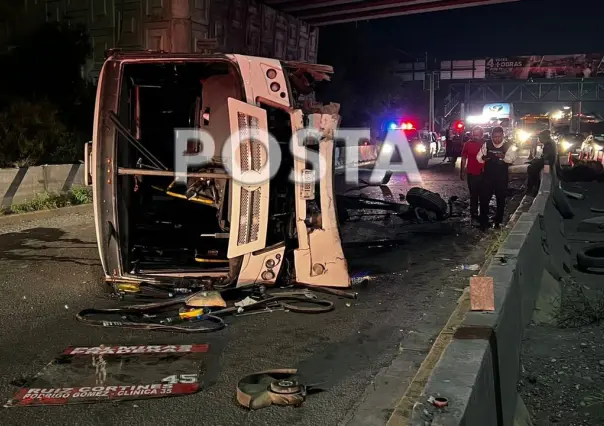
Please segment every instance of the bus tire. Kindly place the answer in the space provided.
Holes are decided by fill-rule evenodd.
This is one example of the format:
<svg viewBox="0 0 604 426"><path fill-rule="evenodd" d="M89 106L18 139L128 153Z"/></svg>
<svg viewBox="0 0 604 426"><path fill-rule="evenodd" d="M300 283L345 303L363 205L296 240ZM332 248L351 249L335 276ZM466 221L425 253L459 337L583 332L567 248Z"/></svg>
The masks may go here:
<svg viewBox="0 0 604 426"><path fill-rule="evenodd" d="M435 213L438 219L441 220L446 216L447 210L447 203L440 195L431 191L418 187L413 187L407 192L406 201L414 208L421 208Z"/></svg>

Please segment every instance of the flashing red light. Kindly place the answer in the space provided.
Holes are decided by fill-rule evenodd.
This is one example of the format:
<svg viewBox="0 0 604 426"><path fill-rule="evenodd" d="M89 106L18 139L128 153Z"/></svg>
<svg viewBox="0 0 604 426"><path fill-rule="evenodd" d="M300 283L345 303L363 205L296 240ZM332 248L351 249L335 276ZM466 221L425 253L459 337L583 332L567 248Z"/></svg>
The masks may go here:
<svg viewBox="0 0 604 426"><path fill-rule="evenodd" d="M464 127L463 123L459 122L461 123L457 123L457 127L458 129L462 129Z"/></svg>
<svg viewBox="0 0 604 426"><path fill-rule="evenodd" d="M401 122L400 128L404 130L410 130L414 129L414 127L412 123L407 123L403 122L402 124Z"/></svg>

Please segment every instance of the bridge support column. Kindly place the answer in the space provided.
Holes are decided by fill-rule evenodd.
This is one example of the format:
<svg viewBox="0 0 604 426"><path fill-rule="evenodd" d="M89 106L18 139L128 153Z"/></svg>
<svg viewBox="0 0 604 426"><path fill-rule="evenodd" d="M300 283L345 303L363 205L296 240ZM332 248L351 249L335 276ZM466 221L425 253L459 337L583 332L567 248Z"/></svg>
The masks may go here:
<svg viewBox="0 0 604 426"><path fill-rule="evenodd" d="M583 101L577 101L572 103L571 109L571 113L570 130L572 132L580 133L581 129L582 102Z"/></svg>

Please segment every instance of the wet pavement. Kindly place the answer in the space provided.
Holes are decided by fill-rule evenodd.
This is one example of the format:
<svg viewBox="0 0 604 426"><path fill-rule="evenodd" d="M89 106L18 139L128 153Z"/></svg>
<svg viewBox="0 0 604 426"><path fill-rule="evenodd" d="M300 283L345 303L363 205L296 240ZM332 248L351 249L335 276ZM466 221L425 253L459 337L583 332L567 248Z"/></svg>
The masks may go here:
<svg viewBox="0 0 604 426"><path fill-rule="evenodd" d="M410 367L400 382L402 390L411 379L452 310L473 271L452 272L461 264L480 264L483 260L486 242L483 235L471 227L467 218L452 219L449 225L436 224L419 234L410 233L398 218L379 219L368 217L343 224L343 241L392 238L400 239L399 245L348 249L346 254L352 271L365 271L373 277L366 286L354 288L360 295L358 300L334 300L337 309L327 314L309 315L282 312L229 319L227 328L217 333L194 335L90 327L77 322L73 315L81 309L106 303L102 298L101 274L91 214L77 214L6 227L0 230L0 287L3 295L0 307L0 397L7 399L17 390L10 382L32 376L68 346L207 343L210 348L207 359L204 391L192 396L120 403L54 407L30 407L2 409L2 424L61 425L97 424L168 425L198 422L215 426L240 425L335 425L344 422L367 395L367 390L377 387L372 379L378 371L389 366L412 336L420 334L426 338L406 354ZM299 408L273 407L250 413L238 406L235 399L235 385L241 376L257 371L286 367L297 368L314 382L325 382L325 392L312 396ZM430 168L422 172L424 187L439 192L444 198L454 195L466 198L466 183L460 180L458 169L435 160ZM388 186L395 201L412 186L395 174ZM369 196L385 197L378 187L362 191ZM389 415L389 400L379 412L385 421ZM399 396L391 394L384 398L394 400Z"/></svg>

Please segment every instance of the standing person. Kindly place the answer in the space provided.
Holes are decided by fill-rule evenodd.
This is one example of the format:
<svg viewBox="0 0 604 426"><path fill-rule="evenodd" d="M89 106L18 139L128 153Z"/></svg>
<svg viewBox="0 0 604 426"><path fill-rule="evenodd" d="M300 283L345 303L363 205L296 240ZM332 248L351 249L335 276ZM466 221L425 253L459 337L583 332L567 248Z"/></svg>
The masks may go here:
<svg viewBox="0 0 604 426"><path fill-rule="evenodd" d="M556 144L552 139L550 130L543 130L538 136L539 143L543 144L543 153L542 157L544 160L550 167L554 167L558 160L558 157Z"/></svg>
<svg viewBox="0 0 604 426"><path fill-rule="evenodd" d="M509 142L505 141L503 128L499 127L495 127L492 131L490 140L485 143L480 150L476 158L479 163L484 164L483 185L482 196L480 202L480 220L481 228L486 230L489 224L489 206L492 196L495 195L496 199L496 213L494 219L495 227L500 227L503 221L508 185L508 167L513 164L516 158L516 147Z"/></svg>
<svg viewBox="0 0 604 426"><path fill-rule="evenodd" d="M558 158L556 145L551 137L551 132L548 130L544 130L538 135L539 142L543 144L543 156L540 158L536 158L532 160L527 169L528 178L527 193L532 196L536 196L539 189L541 172L547 163L552 169L557 166Z"/></svg>
<svg viewBox="0 0 604 426"><path fill-rule="evenodd" d="M468 187L470 195L470 210L471 218L475 220L479 220L479 200L482 189L483 175L484 164L480 163L477 159L478 154L484 143L484 130L480 127L475 127L472 131L472 136L464 145L462 151L460 177L463 181L467 178Z"/></svg>

